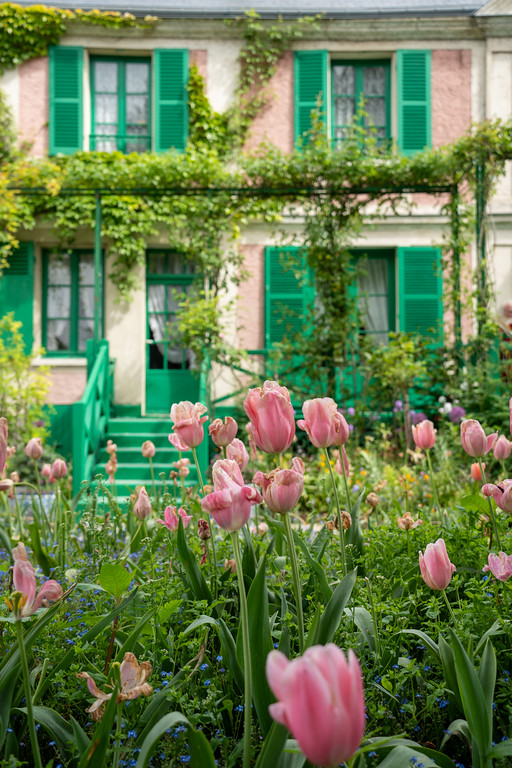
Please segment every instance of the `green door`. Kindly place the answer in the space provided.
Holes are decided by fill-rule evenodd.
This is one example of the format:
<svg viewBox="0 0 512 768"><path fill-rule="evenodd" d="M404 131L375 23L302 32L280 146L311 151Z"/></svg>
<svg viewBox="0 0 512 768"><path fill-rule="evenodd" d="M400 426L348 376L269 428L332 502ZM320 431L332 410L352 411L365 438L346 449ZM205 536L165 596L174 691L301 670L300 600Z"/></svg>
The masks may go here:
<svg viewBox="0 0 512 768"><path fill-rule="evenodd" d="M197 401L199 394L199 377L194 370L194 358L190 351L182 347L174 325L179 294L189 291L194 279L193 266L185 263L180 255L170 251L160 250L149 250L147 254L147 279L146 388L146 412L168 414L172 404L181 400Z"/></svg>

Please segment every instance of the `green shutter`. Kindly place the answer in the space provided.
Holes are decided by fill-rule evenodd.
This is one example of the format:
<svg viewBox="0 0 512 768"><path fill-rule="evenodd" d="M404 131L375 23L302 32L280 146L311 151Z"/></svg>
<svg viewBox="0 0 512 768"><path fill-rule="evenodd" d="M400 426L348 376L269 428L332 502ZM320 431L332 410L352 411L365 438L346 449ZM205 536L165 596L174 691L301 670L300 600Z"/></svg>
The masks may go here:
<svg viewBox="0 0 512 768"><path fill-rule="evenodd" d="M431 55L429 50L398 50L397 55L398 122L398 145L403 154L411 154L431 146Z"/></svg>
<svg viewBox="0 0 512 768"><path fill-rule="evenodd" d="M304 320L314 296L311 280L306 282L296 276L298 248L294 247L283 248L267 247L265 251L265 345L268 350L275 344L288 339L292 339L303 334ZM286 263L287 253L291 258L292 266L288 267Z"/></svg>
<svg viewBox="0 0 512 768"><path fill-rule="evenodd" d="M433 337L438 343L442 340L443 326L441 255L439 249L433 248L398 248L399 283L399 327L402 332L410 332Z"/></svg>
<svg viewBox="0 0 512 768"><path fill-rule="evenodd" d="M16 320L22 322L22 331L25 343L25 348L27 353L31 352L33 343L33 300L34 296L33 273L33 242L20 242L18 248L9 259L10 266L4 270L0 278L0 304L2 316L12 311Z"/></svg>
<svg viewBox="0 0 512 768"><path fill-rule="evenodd" d="M172 148L181 151L185 150L188 133L188 98L187 87L189 66L188 61L188 50L174 49L158 49L154 51L155 73L155 152L164 152Z"/></svg>
<svg viewBox="0 0 512 768"><path fill-rule="evenodd" d="M322 119L326 122L327 82L328 52L323 50L316 51L295 51L294 68L294 120L295 142L302 138L312 127L311 112L316 109L319 95L321 95L322 103Z"/></svg>
<svg viewBox="0 0 512 768"><path fill-rule="evenodd" d="M58 46L49 48L49 93L50 97L49 118L49 151L51 155L59 153L71 154L83 148L83 139L82 83L83 79L83 49L79 47Z"/></svg>

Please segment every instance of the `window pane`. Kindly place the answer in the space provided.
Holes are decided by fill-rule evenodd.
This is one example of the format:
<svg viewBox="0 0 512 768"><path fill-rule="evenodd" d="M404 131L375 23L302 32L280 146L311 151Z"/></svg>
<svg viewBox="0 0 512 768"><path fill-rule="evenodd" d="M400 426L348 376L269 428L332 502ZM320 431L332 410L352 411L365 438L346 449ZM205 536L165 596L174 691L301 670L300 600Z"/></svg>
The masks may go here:
<svg viewBox="0 0 512 768"><path fill-rule="evenodd" d="M147 93L149 89L149 65L146 63L136 63L126 62L126 93Z"/></svg>
<svg viewBox="0 0 512 768"><path fill-rule="evenodd" d="M78 351L82 352L86 350L86 340L93 338L94 332L94 324L92 320L88 319L80 319L78 325Z"/></svg>
<svg viewBox="0 0 512 768"><path fill-rule="evenodd" d="M130 140L127 139L125 143L125 152L128 153L134 152L139 153L149 151L150 147L150 140L148 136L147 138L143 138Z"/></svg>
<svg viewBox="0 0 512 768"><path fill-rule="evenodd" d="M341 99L339 98L335 100L335 123L338 125L345 125L353 123L355 112L355 99Z"/></svg>
<svg viewBox="0 0 512 768"><path fill-rule="evenodd" d="M133 123L146 126L148 122L148 97L144 95L126 95L126 123Z"/></svg>
<svg viewBox="0 0 512 768"><path fill-rule="evenodd" d="M165 254L161 253L149 253L148 256L148 272L151 274L163 274L165 267Z"/></svg>
<svg viewBox="0 0 512 768"><path fill-rule="evenodd" d="M169 313L175 313L178 308L178 301L177 297L182 291L181 287L173 286L168 286L167 291L167 304ZM170 318L171 321L174 318Z"/></svg>
<svg viewBox="0 0 512 768"><path fill-rule="evenodd" d="M341 65L335 65L333 69L334 77L334 92L337 94L346 94L350 95L355 93L355 69L353 66Z"/></svg>
<svg viewBox="0 0 512 768"><path fill-rule="evenodd" d="M384 66L375 66L371 67L363 67L363 91L365 95L379 95L386 96L386 79L385 74L386 70Z"/></svg>
<svg viewBox="0 0 512 768"><path fill-rule="evenodd" d="M84 318L94 318L94 287L79 287L79 317Z"/></svg>
<svg viewBox="0 0 512 768"><path fill-rule="evenodd" d="M110 140L96 139L95 144L95 150L105 152L115 152L118 148L116 140Z"/></svg>
<svg viewBox="0 0 512 768"><path fill-rule="evenodd" d="M64 284L69 285L71 281L70 253L60 254L53 253L48 256L48 284Z"/></svg>
<svg viewBox="0 0 512 768"><path fill-rule="evenodd" d="M95 91L98 92L117 93L118 87L118 67L117 62L100 62L96 61L94 64L94 79Z"/></svg>
<svg viewBox="0 0 512 768"><path fill-rule="evenodd" d="M71 296L71 289L68 287L49 287L47 294L47 318L70 318Z"/></svg>
<svg viewBox="0 0 512 768"><path fill-rule="evenodd" d="M69 320L49 320L47 323L47 334L46 347L47 351L62 351L69 350L70 328Z"/></svg>
<svg viewBox="0 0 512 768"><path fill-rule="evenodd" d="M364 108L367 115L364 119L364 125L367 126L371 125L380 126L385 126L386 122L386 106L385 99L381 98L374 98L372 99L368 99L365 103Z"/></svg>
<svg viewBox="0 0 512 768"><path fill-rule="evenodd" d="M165 301L165 285L150 285L148 288L148 308L149 312L166 312Z"/></svg>
<svg viewBox="0 0 512 768"><path fill-rule="evenodd" d="M117 125L118 119L118 99L117 94L95 94L95 113L94 117L96 126L103 123L112 124Z"/></svg>
<svg viewBox="0 0 512 768"><path fill-rule="evenodd" d="M80 254L79 269L79 280L80 284L87 284L94 285L94 254L90 253L88 254Z"/></svg>
<svg viewBox="0 0 512 768"><path fill-rule="evenodd" d="M360 275L358 279L358 285L359 305L365 329L370 332L385 332L389 330L388 307L387 261L382 259L370 259L365 266L365 273Z"/></svg>

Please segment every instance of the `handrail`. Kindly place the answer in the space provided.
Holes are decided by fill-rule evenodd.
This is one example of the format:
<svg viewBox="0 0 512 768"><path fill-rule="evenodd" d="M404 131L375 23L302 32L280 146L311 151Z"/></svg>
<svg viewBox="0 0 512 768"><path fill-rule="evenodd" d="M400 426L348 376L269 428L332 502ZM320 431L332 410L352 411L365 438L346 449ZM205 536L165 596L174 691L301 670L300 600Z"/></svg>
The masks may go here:
<svg viewBox="0 0 512 768"><path fill-rule="evenodd" d="M81 481L90 479L108 424L110 413L110 380L109 349L107 340L101 340L93 353L93 341L89 339L87 352L91 365L88 371L87 385L80 400L72 405L72 424L73 434L72 445L73 467L73 496L79 492Z"/></svg>

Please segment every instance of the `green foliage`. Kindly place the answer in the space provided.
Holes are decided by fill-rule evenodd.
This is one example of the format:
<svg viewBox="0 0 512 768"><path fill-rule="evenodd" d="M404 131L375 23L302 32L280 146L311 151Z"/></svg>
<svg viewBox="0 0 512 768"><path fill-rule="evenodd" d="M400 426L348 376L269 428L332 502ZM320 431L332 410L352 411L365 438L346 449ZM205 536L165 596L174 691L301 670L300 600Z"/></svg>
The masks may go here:
<svg viewBox="0 0 512 768"><path fill-rule="evenodd" d="M12 156L15 140L15 135L14 131L12 113L6 102L4 93L0 89L0 167Z"/></svg>

